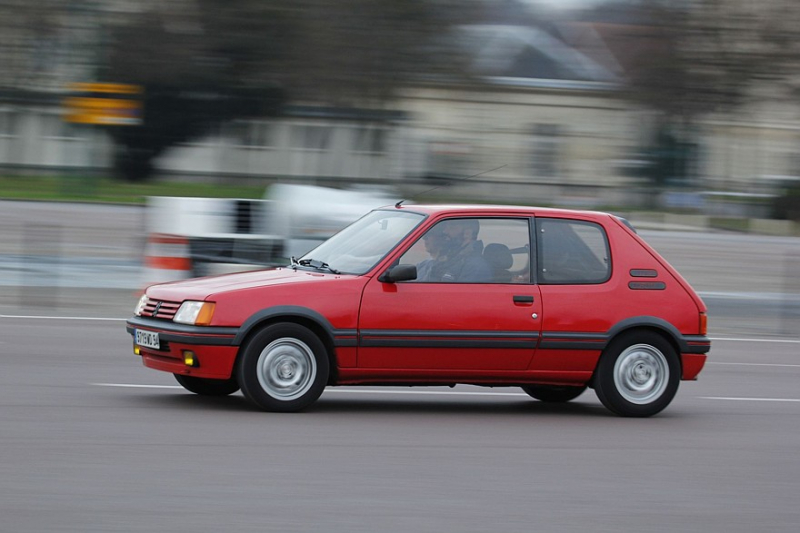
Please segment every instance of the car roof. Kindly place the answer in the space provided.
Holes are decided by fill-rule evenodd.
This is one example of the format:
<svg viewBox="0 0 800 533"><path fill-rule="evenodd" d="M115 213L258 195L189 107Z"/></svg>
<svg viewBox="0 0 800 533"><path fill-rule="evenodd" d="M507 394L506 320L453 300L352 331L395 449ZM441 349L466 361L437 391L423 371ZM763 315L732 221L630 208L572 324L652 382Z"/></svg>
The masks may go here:
<svg viewBox="0 0 800 533"><path fill-rule="evenodd" d="M390 210L394 209L420 213L427 215L460 214L475 216L487 215L491 216L508 215L512 214L534 216L555 216L559 217L576 215L587 218L595 218L609 216L608 213L593 211L525 206L503 205L463 204L402 204L380 208L384 210Z"/></svg>

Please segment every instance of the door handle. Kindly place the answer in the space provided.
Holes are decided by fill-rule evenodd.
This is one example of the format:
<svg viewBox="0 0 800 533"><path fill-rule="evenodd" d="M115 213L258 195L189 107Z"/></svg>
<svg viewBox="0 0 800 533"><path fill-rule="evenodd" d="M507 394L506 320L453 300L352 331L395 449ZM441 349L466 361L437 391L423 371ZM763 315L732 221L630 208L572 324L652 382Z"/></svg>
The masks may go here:
<svg viewBox="0 0 800 533"><path fill-rule="evenodd" d="M516 304L532 304L534 301L534 296L528 295L517 295L513 296L513 302Z"/></svg>

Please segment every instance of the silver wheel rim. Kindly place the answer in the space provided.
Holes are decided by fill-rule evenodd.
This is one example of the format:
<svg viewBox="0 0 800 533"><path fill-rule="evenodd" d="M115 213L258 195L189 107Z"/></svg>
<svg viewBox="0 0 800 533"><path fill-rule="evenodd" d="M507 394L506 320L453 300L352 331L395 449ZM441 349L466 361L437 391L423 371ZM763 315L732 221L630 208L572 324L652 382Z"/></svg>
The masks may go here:
<svg viewBox="0 0 800 533"><path fill-rule="evenodd" d="M293 400L302 396L312 387L317 371L316 362L312 351L305 343L293 338L281 338L272 342L264 348L259 356L256 369L258 379L262 389L274 398L285 401Z"/></svg>
<svg viewBox="0 0 800 533"><path fill-rule="evenodd" d="M653 346L645 344L638 344L629 347L623 351L617 359L614 368L614 382L617 390L624 399L632 403L641 405L648 404L658 399L666 389L669 379L669 368L666 358L662 352Z"/></svg>

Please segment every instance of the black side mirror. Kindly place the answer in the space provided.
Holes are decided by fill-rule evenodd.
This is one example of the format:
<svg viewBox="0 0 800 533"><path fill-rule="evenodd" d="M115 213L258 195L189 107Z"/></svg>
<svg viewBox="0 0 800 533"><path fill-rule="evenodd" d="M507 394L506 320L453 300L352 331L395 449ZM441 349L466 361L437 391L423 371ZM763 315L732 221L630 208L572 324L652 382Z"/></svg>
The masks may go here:
<svg viewBox="0 0 800 533"><path fill-rule="evenodd" d="M379 277L379 281L385 283L392 283L415 280L417 277L417 270L415 265L407 264L400 264L392 267Z"/></svg>

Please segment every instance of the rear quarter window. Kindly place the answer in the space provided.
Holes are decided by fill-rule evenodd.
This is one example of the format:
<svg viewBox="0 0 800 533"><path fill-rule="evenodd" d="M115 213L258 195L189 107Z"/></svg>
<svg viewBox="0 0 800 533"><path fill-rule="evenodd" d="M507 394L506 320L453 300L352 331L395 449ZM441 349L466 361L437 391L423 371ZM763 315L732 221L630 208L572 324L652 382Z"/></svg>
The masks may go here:
<svg viewBox="0 0 800 533"><path fill-rule="evenodd" d="M611 274L611 264L608 240L604 229L598 224L579 220L563 219L536 218L536 243L538 258L538 279L541 284L597 284L607 282Z"/></svg>

